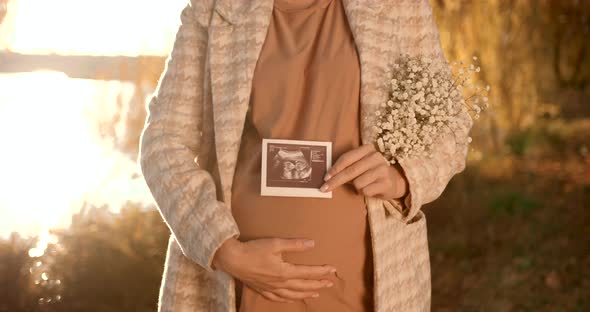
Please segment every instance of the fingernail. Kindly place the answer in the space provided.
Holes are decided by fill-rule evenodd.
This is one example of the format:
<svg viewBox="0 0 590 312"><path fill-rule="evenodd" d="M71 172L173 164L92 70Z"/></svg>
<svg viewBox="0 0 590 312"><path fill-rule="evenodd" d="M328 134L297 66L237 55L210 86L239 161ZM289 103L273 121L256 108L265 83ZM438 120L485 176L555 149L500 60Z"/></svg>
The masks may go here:
<svg viewBox="0 0 590 312"><path fill-rule="evenodd" d="M334 284L331 282L330 281L327 285L327 287L332 287Z"/></svg>
<svg viewBox="0 0 590 312"><path fill-rule="evenodd" d="M319 294L318 293L315 293L311 296L315 298L319 297Z"/></svg>
<svg viewBox="0 0 590 312"><path fill-rule="evenodd" d="M313 247L314 245L314 241L312 240L305 240L304 243L305 246L309 247Z"/></svg>
<svg viewBox="0 0 590 312"><path fill-rule="evenodd" d="M328 189L328 185L327 184L323 184L320 189L320 191L324 192Z"/></svg>
<svg viewBox="0 0 590 312"><path fill-rule="evenodd" d="M329 271L332 273L336 272L337 271L336 268L333 268Z"/></svg>
<svg viewBox="0 0 590 312"><path fill-rule="evenodd" d="M324 176L324 181L326 181L331 178L331 175L329 173L325 173L327 174Z"/></svg>

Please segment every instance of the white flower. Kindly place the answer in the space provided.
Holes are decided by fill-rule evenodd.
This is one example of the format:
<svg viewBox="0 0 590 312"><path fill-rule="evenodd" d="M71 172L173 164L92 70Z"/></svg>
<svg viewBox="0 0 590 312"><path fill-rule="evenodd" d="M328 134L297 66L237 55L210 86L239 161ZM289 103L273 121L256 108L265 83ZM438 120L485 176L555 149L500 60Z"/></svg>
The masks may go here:
<svg viewBox="0 0 590 312"><path fill-rule="evenodd" d="M407 55L401 55L389 73L389 99L380 103L380 113L375 112L377 121L373 128L377 135L377 145L380 151L391 163L395 163L407 157L414 156L433 157L432 146L439 136L445 133L457 131L461 127L462 119L456 116L462 108L468 106L475 114L474 118L478 119L482 111L488 107L488 98L477 96L468 104L461 92L469 93L469 90L462 91L464 86L468 89L478 91L482 89L470 82L466 83L473 72L479 72L480 68L472 64L467 67L462 61L458 67L459 77L453 77L455 61L451 67L451 76L442 71L447 68L443 63L430 64L433 60ZM463 144L467 144L473 140L469 136ZM486 91L490 89L488 84Z"/></svg>

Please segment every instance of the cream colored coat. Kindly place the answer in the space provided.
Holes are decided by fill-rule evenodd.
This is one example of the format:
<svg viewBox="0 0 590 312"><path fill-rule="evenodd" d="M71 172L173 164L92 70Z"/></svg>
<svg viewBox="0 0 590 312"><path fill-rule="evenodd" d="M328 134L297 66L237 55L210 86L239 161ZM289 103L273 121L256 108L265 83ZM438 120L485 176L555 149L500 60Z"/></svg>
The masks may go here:
<svg viewBox="0 0 590 312"><path fill-rule="evenodd" d="M274 0L189 0L180 15L181 22L173 48L156 90L148 105L148 116L141 136L139 160L143 174L164 219L171 231L159 301L159 311L236 312L235 281L231 275L211 268L212 256L225 239L241 234L231 213L231 186L245 117L248 107L253 73L269 24ZM437 144L434 158L412 158L401 163L409 182L410 194L404 202L366 197L373 251L375 311L429 311L431 302L431 283L426 221L421 206L438 198L451 178L464 169L467 146L455 144L455 138L443 137ZM361 69L361 143L370 143L372 139L371 123L376 109L387 97L385 68L400 53L420 53L446 62L440 46L439 35L428 0L342 0L359 54ZM466 136L473 123L467 112L463 115L464 129L455 135Z"/></svg>

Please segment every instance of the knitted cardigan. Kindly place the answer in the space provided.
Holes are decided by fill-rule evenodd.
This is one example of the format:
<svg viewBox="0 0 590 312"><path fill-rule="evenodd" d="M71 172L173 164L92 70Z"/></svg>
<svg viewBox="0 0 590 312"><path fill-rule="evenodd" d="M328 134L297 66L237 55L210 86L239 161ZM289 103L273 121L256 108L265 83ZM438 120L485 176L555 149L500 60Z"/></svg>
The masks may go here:
<svg viewBox="0 0 590 312"><path fill-rule="evenodd" d="M226 239L239 236L240 232L231 212L231 186L251 90L253 72L266 35L273 7L273 0L188 0L180 15L180 23L173 47L157 87L147 106L147 116L140 140L139 162L143 175L163 218L171 231L158 304L159 311L236 312L235 280L231 275L211 267L212 256ZM455 144L455 137L445 136L436 141L433 158L417 157L404 160L400 164L409 183L409 195L403 200L386 200L365 196L370 224L374 270L374 310L378 312L429 311L431 302L431 281L426 219L420 207L438 198L452 177L464 169L468 146ZM442 51L438 32L428 0L342 0L359 55L361 69L360 124L362 144L372 143L374 133L371 129L375 110L387 99L386 68L401 53L420 53L431 58L447 62ZM455 132L456 136L466 137L472 125L472 118L464 110L462 131Z"/></svg>

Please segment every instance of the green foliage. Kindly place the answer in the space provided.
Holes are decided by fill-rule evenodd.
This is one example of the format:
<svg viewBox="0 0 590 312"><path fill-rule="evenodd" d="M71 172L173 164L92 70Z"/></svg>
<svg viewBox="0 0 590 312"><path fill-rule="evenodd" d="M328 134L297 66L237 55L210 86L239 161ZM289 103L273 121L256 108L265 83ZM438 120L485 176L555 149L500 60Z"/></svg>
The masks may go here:
<svg viewBox="0 0 590 312"><path fill-rule="evenodd" d="M524 156L529 149L534 143L534 132L529 129L525 129L527 130L514 131L507 137L506 141L509 148L512 154L519 156Z"/></svg>
<svg viewBox="0 0 590 312"><path fill-rule="evenodd" d="M0 244L1 271L18 272L20 274L0 275L0 294L8 294L13 298L22 298L6 302L0 295L0 311L155 311L169 233L158 211L154 209L146 210L134 203L127 203L119 213L111 213L107 206L97 207L85 204L79 213L73 216L71 226L67 229L51 231L59 239L57 244L49 244L42 257L30 258L27 254L34 243L18 243L18 248L7 249L5 241ZM6 259L16 259L13 261L3 261ZM5 269L5 263L11 266Z"/></svg>
<svg viewBox="0 0 590 312"><path fill-rule="evenodd" d="M590 144L590 118L581 118L573 120L555 119L550 122L549 121L545 127L540 128L540 130L542 137L546 138L548 142L552 144L551 148L554 150L568 152L578 154L585 157L589 152Z"/></svg>
<svg viewBox="0 0 590 312"><path fill-rule="evenodd" d="M506 143L512 155L523 157L529 156L552 157L565 157L571 155L581 156L584 157L589 154L590 144L588 137L590 133L590 119L586 118L582 118L574 120L565 120L561 118L546 120L539 120L533 125L524 129L512 131L506 138Z"/></svg>
<svg viewBox="0 0 590 312"><path fill-rule="evenodd" d="M535 209L540 207L541 204L536 198L528 196L517 191L511 191L503 193L497 194L491 198L490 207L495 215L506 215L510 216L521 215L526 215Z"/></svg>
<svg viewBox="0 0 590 312"><path fill-rule="evenodd" d="M533 259L530 257L523 256L515 259L515 263L517 268L523 270L530 269L534 264L534 259Z"/></svg>

